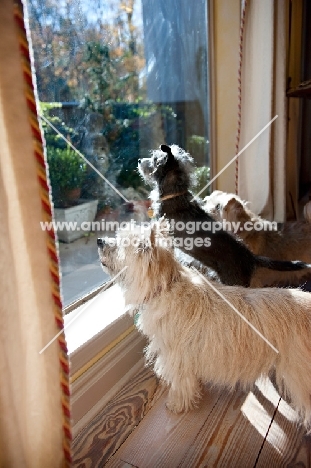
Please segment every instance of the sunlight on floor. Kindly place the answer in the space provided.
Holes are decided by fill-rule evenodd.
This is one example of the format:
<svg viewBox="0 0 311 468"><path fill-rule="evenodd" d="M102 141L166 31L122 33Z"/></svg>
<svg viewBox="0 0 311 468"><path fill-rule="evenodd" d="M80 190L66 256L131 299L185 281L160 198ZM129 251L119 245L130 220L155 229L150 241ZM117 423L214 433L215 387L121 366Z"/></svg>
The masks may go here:
<svg viewBox="0 0 311 468"><path fill-rule="evenodd" d="M257 387L267 400L269 400L275 407L278 403L280 396L276 389L270 380L262 378L257 380L256 385ZM278 412L282 414L286 419L292 422L298 422L298 416L295 410L283 399L282 399L280 403L278 408Z"/></svg>
<svg viewBox="0 0 311 468"><path fill-rule="evenodd" d="M288 403L282 399L279 405L278 416L271 425L266 441L267 440L279 454L283 454L289 442L287 433L284 430L279 424L280 418L290 421L294 423L298 421L298 415ZM250 392L247 397L241 409L243 414L262 436L265 437L268 430L272 415L274 410L268 412L260 402L257 396L252 392ZM274 409L279 402L279 395L271 382L267 379L259 379L256 383L256 385L265 400L271 402Z"/></svg>
<svg viewBox="0 0 311 468"><path fill-rule="evenodd" d="M257 430L264 438L265 436L271 420L271 416L269 414L259 402L255 396L251 391L247 397L241 409L243 413L250 422ZM273 424L273 425L270 429L268 437L269 441L280 454L282 451L282 447L286 447L283 444L286 443L286 434L282 430L277 424ZM279 447L280 443L281 441L283 446Z"/></svg>

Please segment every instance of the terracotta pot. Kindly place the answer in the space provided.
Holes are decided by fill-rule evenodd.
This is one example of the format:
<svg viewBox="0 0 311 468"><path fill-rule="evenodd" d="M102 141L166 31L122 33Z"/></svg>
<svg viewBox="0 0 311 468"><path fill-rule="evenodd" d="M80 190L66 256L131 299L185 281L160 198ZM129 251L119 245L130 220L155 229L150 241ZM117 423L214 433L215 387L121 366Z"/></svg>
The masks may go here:
<svg viewBox="0 0 311 468"><path fill-rule="evenodd" d="M63 198L66 203L68 203L68 205L72 205L76 203L80 198L81 194L81 188L73 188L75 189L64 190L63 194Z"/></svg>

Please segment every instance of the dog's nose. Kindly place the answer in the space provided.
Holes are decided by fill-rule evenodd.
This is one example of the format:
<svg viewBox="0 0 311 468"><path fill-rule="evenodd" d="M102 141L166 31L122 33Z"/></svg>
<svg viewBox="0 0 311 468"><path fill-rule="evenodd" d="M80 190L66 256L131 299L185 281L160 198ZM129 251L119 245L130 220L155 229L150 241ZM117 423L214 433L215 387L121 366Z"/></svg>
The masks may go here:
<svg viewBox="0 0 311 468"><path fill-rule="evenodd" d="M105 242L103 238L97 238L97 246L101 248L105 245Z"/></svg>
<svg viewBox="0 0 311 468"><path fill-rule="evenodd" d="M138 159L138 164L142 163L141 162L141 159Z"/></svg>

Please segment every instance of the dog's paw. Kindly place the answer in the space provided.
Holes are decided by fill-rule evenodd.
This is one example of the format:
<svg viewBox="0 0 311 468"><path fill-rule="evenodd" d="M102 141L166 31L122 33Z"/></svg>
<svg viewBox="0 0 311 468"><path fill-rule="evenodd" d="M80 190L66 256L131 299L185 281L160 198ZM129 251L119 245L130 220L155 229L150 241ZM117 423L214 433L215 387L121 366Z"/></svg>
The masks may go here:
<svg viewBox="0 0 311 468"><path fill-rule="evenodd" d="M182 405L175 403L177 402L171 401L167 401L165 405L167 409L171 412L175 414L177 414L181 413L185 411L185 409Z"/></svg>
<svg viewBox="0 0 311 468"><path fill-rule="evenodd" d="M184 412L192 411L192 410L197 408L198 406L198 401L196 400L181 401L169 399L166 403L166 408L170 411L176 414Z"/></svg>
<svg viewBox="0 0 311 468"><path fill-rule="evenodd" d="M190 379L188 379L188 388L180 385L176 387L175 391L171 388L169 392L168 397L166 404L167 409L172 412L176 414L183 412L187 412L192 410L198 407L199 402L201 398L200 384L197 380L193 379L192 384L193 382L192 388L189 388Z"/></svg>

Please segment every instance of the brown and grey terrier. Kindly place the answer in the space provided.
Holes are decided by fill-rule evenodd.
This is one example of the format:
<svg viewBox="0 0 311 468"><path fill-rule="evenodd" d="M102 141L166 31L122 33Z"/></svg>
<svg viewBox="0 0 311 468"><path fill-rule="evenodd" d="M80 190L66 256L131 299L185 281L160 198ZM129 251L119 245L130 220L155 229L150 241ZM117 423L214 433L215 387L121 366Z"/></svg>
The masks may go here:
<svg viewBox="0 0 311 468"><path fill-rule="evenodd" d="M216 190L209 196L205 197L203 207L212 217L219 221L226 223L236 237L240 238L251 251L256 255L263 255L278 260L293 260L298 259L307 263L311 263L311 223L305 220L290 222L286 222L280 225L263 218L251 211L249 207L249 202L243 200L238 196L232 193ZM285 285L286 279L290 285L300 285L310 291L311 285L311 273L307 271L305 277L303 272L277 272L272 271L266 271L262 281L269 284L278 284L281 280ZM305 279L307 284L302 284Z"/></svg>

